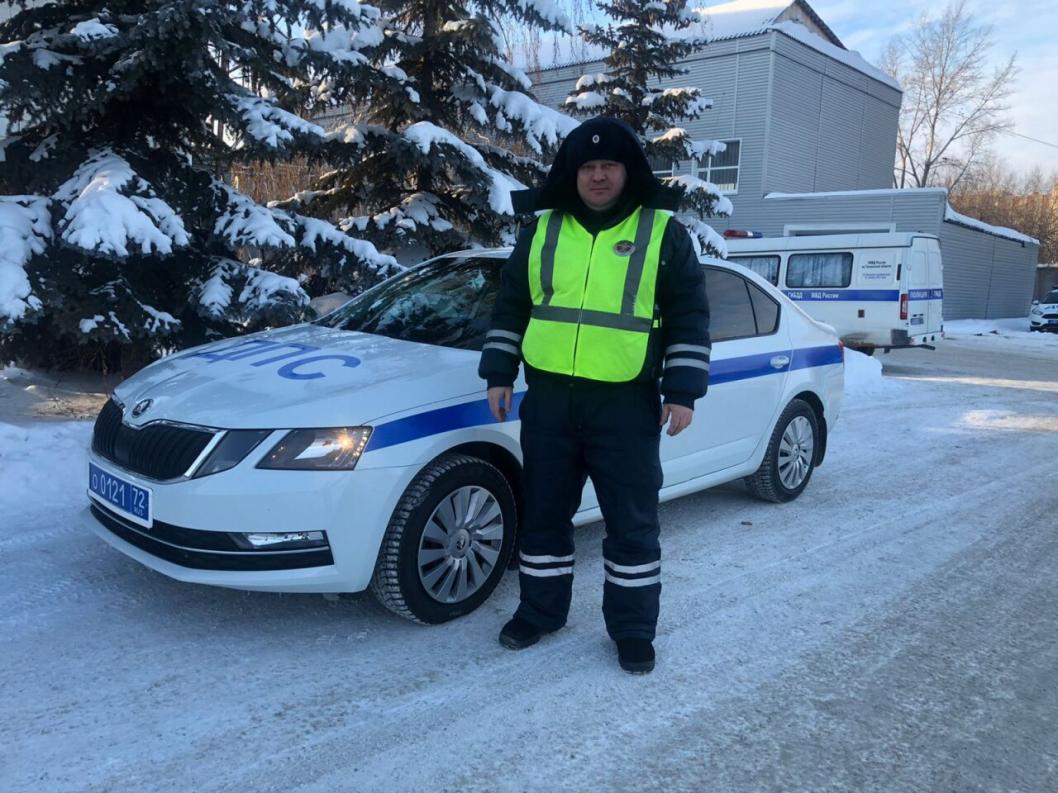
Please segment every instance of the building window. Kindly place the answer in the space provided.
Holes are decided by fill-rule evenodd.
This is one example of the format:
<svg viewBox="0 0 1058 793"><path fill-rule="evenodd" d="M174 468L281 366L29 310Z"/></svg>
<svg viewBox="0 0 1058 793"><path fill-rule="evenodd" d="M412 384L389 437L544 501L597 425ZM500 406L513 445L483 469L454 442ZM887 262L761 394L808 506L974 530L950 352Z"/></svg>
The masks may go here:
<svg viewBox="0 0 1058 793"><path fill-rule="evenodd" d="M671 177L675 174L676 168L676 163L664 157L655 155L649 158L650 165L653 173L656 177L661 178Z"/></svg>
<svg viewBox="0 0 1058 793"><path fill-rule="evenodd" d="M726 144L726 151L713 155L707 155L705 160L699 164L698 177L716 185L722 193L737 193L739 178L741 139L732 140L720 141Z"/></svg>
<svg viewBox="0 0 1058 793"><path fill-rule="evenodd" d="M851 283L853 256L852 252L838 252L836 253L824 253L792 254L788 260L786 282L787 287L804 288L818 287L841 288L848 287Z"/></svg>

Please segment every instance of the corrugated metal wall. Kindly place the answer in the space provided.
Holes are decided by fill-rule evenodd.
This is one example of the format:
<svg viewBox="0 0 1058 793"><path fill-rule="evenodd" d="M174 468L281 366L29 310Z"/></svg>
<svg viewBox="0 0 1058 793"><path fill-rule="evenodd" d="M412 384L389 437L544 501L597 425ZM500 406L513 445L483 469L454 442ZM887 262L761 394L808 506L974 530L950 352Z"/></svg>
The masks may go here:
<svg viewBox="0 0 1058 793"><path fill-rule="evenodd" d="M1039 247L993 236L994 246L992 269L986 301L986 310L985 317L1020 317L1028 315L1033 296L1035 273Z"/></svg>
<svg viewBox="0 0 1058 793"><path fill-rule="evenodd" d="M993 251L995 238L978 231L944 222L939 232L944 270L944 316L946 320L966 318L987 318L989 284L991 280Z"/></svg>

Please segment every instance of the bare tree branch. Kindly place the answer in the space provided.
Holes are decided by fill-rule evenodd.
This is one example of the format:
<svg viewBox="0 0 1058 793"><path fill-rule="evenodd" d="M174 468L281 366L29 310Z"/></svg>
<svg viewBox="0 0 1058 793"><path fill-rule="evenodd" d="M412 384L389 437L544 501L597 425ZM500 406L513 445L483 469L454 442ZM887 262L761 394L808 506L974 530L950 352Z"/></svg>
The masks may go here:
<svg viewBox="0 0 1058 793"><path fill-rule="evenodd" d="M881 66L900 81L904 90L898 135L894 182L898 187L915 186L920 187L961 181L970 172L996 134L1014 126L1005 113L1017 70L1015 55L991 72L988 67L994 32L991 26L977 23L966 7L966 0L953 0L938 16L922 18L910 33L894 37L883 55Z"/></svg>

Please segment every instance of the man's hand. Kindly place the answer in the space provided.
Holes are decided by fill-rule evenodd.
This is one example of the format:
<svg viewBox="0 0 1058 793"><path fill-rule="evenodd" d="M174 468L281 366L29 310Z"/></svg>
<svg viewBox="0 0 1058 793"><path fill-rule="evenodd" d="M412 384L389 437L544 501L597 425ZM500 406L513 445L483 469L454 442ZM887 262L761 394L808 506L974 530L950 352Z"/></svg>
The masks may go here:
<svg viewBox="0 0 1058 793"><path fill-rule="evenodd" d="M490 411L493 416L498 422L505 422L511 409L513 400L513 387L494 387L487 390L488 403Z"/></svg>
<svg viewBox="0 0 1058 793"><path fill-rule="evenodd" d="M667 432L669 436L674 436L678 434L692 423L693 417L693 409L677 404L665 404L662 408L662 413L660 422L660 426L664 426L667 421L669 422L669 427Z"/></svg>

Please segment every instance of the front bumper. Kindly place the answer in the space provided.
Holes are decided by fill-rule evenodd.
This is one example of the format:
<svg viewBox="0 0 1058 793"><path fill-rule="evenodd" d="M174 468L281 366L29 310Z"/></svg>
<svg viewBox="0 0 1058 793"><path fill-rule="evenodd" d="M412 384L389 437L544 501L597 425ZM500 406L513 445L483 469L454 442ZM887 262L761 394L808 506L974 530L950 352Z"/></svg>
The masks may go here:
<svg viewBox="0 0 1058 793"><path fill-rule="evenodd" d="M266 471L243 465L217 475L164 484L144 479L92 454L92 462L152 491L154 523L150 529L139 526L92 500L82 514L83 521L111 546L148 567L177 580L239 589L286 592L360 592L369 585L383 536L395 506L414 473L414 468L395 467L336 472ZM227 540L230 533L324 531L329 547L295 551L235 551Z"/></svg>

